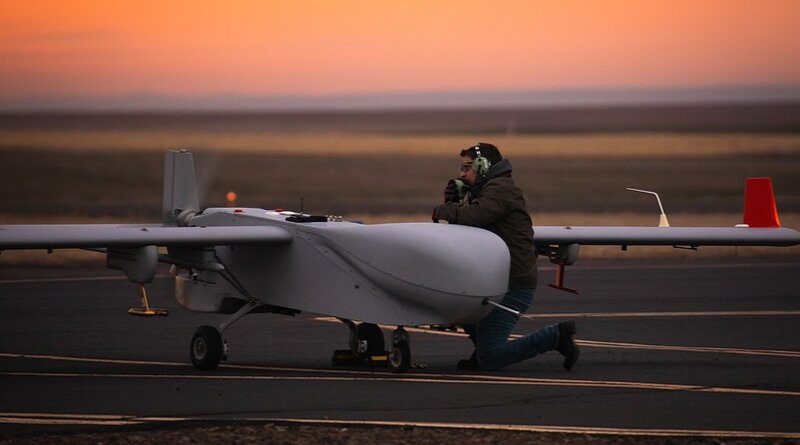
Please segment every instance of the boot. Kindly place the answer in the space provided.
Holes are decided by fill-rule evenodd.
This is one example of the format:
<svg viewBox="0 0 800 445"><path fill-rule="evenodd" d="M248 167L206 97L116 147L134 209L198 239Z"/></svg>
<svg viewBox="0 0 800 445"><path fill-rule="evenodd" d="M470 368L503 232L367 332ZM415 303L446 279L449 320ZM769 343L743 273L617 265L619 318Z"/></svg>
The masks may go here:
<svg viewBox="0 0 800 445"><path fill-rule="evenodd" d="M574 336L577 332L575 322L572 321L558 323L559 333L559 340L557 350L565 357L562 365L565 370L569 371L573 368L577 361L579 356L579 349L574 340Z"/></svg>

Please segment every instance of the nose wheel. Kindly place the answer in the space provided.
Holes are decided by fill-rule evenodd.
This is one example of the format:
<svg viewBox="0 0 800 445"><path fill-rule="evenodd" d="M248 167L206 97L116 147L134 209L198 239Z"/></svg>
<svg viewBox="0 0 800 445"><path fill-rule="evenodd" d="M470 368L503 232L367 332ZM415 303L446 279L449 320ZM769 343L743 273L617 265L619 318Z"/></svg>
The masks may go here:
<svg viewBox="0 0 800 445"><path fill-rule="evenodd" d="M225 358L225 346L220 333L215 327L205 325L198 328L193 335L190 345L190 354L193 365L198 369L203 370L213 370L218 366L221 360Z"/></svg>
<svg viewBox="0 0 800 445"><path fill-rule="evenodd" d="M392 347L388 356L388 365L391 372L398 373L402 373L409 369L411 365L411 356L408 335L403 327L399 327L392 333Z"/></svg>
<svg viewBox="0 0 800 445"><path fill-rule="evenodd" d="M205 370L212 370L216 368L221 360L227 359L228 345L222 338L221 333L235 322L262 305L258 301L254 300L245 304L238 310L216 328L211 326L201 326L195 331L190 344L190 357L196 369Z"/></svg>

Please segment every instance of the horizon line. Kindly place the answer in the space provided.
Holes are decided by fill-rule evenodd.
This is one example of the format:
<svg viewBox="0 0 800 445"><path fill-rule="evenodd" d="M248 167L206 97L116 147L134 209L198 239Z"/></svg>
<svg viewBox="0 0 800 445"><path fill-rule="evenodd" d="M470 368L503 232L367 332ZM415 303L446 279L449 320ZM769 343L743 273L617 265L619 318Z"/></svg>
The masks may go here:
<svg viewBox="0 0 800 445"><path fill-rule="evenodd" d="M723 105L770 103L800 103L800 85L684 87L656 88L581 88L550 90L541 89L491 90L472 91L466 90L444 90L349 93L321 95L297 94L263 94L229 93L191 95L145 92L118 94L105 96L77 95L21 95L0 97L0 113L25 112L101 112L105 111L132 112L188 112L193 111L268 112L407 110L447 110L469 108L580 108L634 106Z"/></svg>

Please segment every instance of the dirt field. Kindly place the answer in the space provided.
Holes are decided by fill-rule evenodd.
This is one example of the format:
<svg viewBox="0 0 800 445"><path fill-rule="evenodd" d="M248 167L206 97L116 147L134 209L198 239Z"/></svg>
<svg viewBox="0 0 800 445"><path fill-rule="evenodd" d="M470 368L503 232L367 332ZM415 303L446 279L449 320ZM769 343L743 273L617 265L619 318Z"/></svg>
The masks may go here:
<svg viewBox="0 0 800 445"><path fill-rule="evenodd" d="M238 425L232 424L121 432L72 433L15 437L0 437L0 445L23 444L34 445L61 445L95 443L123 444L175 443L232 444L324 444L329 445L348 444L440 444L457 442L464 445L481 444L518 444L539 445L562 444L621 445L642 443L672 445L695 444L727 444L732 445L785 444L798 443L790 439L691 437L644 437L630 436L540 433L484 430L461 430L430 428L378 428L280 425L271 423L263 424L252 423Z"/></svg>
<svg viewBox="0 0 800 445"><path fill-rule="evenodd" d="M643 157L609 157L599 156L572 158L541 156L511 156L515 178L527 197L530 209L537 215L556 213L656 213L657 206L653 198L626 191L626 186L658 191L668 213L741 213L744 177L769 176L773 178L779 209L783 213L800 213L800 155L781 153L747 155ZM442 189L449 178L456 176L459 163L458 156L390 155L338 155L334 156L286 155L197 150L195 155L202 202L207 206L225 205L225 193L231 189L239 195L239 206L298 209L302 198L305 211L324 214L350 215L355 214L426 214L441 198ZM163 154L150 151L89 151L45 150L19 147L0 150L0 219L9 215L46 216L50 215L155 218L160 214L163 162Z"/></svg>
<svg viewBox="0 0 800 445"><path fill-rule="evenodd" d="M471 134L467 133L421 134L385 134L328 132L286 133L254 128L247 131L233 132L211 128L156 128L134 129L128 128L72 129L68 128L26 129L4 129L0 128L0 149L26 148L31 149L63 149L81 151L160 151L179 148L230 153L293 156L393 156L452 157L454 152L479 140L495 142L509 158L529 157L582 158L588 157L615 158L638 157L642 158L735 156L760 155L800 155L800 135L793 133L766 134L733 132L721 133L608 133L586 134Z"/></svg>
<svg viewBox="0 0 800 445"><path fill-rule="evenodd" d="M16 113L0 114L0 129L31 130L129 130L137 132L158 131L196 131L200 129L213 133L241 134L258 132L304 134L313 133L423 135L449 134L464 135L627 133L634 132L673 132L686 133L703 132L797 133L800 129L800 103L785 102L666 105L563 107L529 108L448 108L348 111L242 112L217 112L213 110L193 112L128 112Z"/></svg>

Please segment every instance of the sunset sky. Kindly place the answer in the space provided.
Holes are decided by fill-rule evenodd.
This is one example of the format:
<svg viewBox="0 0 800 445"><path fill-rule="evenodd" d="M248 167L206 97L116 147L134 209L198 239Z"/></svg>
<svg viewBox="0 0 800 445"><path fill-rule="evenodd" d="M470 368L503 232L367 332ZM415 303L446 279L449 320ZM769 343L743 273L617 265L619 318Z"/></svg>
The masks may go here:
<svg viewBox="0 0 800 445"><path fill-rule="evenodd" d="M440 91L476 91L715 87L779 87L800 85L800 0L737 0L499 1L238 1L234 2L172 1L65 1L5 0L0 5L0 99L67 96L100 98L144 94L192 97L214 95L329 95Z"/></svg>

